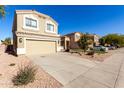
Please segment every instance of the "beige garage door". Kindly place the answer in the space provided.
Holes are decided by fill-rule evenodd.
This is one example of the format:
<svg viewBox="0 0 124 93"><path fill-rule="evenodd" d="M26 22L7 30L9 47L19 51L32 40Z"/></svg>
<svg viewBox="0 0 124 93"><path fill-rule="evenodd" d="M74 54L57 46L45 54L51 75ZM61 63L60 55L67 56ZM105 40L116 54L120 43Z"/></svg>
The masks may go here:
<svg viewBox="0 0 124 93"><path fill-rule="evenodd" d="M56 42L48 41L44 41L36 40L38 41L34 40L26 40L26 53L27 55L31 55L44 54L49 54L57 52L56 51Z"/></svg>

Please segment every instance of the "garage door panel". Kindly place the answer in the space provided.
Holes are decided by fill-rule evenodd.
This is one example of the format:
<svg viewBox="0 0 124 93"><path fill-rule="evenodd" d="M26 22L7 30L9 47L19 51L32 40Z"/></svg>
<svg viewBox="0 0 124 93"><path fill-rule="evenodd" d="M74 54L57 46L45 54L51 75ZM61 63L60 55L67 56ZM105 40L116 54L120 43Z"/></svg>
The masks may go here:
<svg viewBox="0 0 124 93"><path fill-rule="evenodd" d="M34 55L39 54L46 54L55 53L56 51L56 43L51 41L44 41L36 40L38 41L34 40L26 40L26 54L28 55L32 55L36 54Z"/></svg>

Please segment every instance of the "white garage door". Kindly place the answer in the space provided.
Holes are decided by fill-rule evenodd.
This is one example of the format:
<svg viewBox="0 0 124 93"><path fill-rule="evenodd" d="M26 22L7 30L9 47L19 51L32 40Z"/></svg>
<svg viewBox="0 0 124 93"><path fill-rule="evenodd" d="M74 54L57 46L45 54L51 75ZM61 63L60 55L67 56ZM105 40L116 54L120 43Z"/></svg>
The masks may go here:
<svg viewBox="0 0 124 93"><path fill-rule="evenodd" d="M27 55L31 55L44 54L49 54L57 52L56 51L56 42L52 41L47 41L33 40L26 40L26 53Z"/></svg>

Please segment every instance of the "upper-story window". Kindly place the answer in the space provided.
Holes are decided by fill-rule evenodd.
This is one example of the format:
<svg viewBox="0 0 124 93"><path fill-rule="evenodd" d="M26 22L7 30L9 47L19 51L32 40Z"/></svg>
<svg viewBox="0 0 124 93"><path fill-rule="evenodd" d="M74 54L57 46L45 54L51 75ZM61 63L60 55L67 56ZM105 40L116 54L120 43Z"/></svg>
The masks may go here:
<svg viewBox="0 0 124 93"><path fill-rule="evenodd" d="M47 30L51 32L54 32L54 25L47 23Z"/></svg>
<svg viewBox="0 0 124 93"><path fill-rule="evenodd" d="M37 20L31 19L33 18L27 18L27 16L25 20L26 20L25 24L26 22L26 26L37 28Z"/></svg>
<svg viewBox="0 0 124 93"><path fill-rule="evenodd" d="M80 39L80 35L78 34L75 35L76 39Z"/></svg>

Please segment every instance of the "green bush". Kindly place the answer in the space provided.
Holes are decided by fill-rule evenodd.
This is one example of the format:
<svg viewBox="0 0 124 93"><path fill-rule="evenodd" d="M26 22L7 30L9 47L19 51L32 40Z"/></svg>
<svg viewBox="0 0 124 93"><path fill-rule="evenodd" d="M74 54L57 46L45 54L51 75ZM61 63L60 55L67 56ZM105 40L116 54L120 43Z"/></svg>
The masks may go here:
<svg viewBox="0 0 124 93"><path fill-rule="evenodd" d="M102 54L106 53L105 49L101 49L99 50L95 50L95 53L100 54Z"/></svg>
<svg viewBox="0 0 124 93"><path fill-rule="evenodd" d="M100 51L105 52L105 49L101 48Z"/></svg>
<svg viewBox="0 0 124 93"><path fill-rule="evenodd" d="M35 80L35 76L37 69L32 66L27 66L23 68L22 68L18 71L16 76L13 77L12 82L15 83L13 84L17 86L20 85L27 85L29 83L34 81Z"/></svg>

